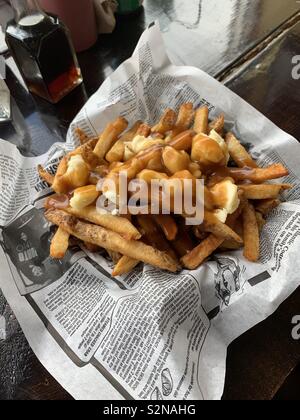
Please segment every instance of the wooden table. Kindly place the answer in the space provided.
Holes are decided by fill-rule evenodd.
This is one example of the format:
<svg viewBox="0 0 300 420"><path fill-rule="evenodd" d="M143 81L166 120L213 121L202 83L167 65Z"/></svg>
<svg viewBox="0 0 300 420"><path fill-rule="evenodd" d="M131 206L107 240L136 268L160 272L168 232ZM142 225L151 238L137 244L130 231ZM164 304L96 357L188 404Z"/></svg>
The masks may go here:
<svg viewBox="0 0 300 420"><path fill-rule="evenodd" d="M78 55L86 84L75 91L55 107L28 94L13 73L9 71L7 81L14 99L13 103L15 126L0 127L0 137L17 144L25 155L36 155L45 152L53 142L64 139L69 124L86 100L119 65L131 55L138 40L145 27L154 20L159 19L170 56L175 63L196 65L217 78L259 110L280 127L300 140L300 80L294 80L291 75L292 69L291 60L293 56L300 55L300 21L299 4L294 0L191 0L185 2L178 0L145 0L145 12L132 20L120 20L113 35L100 36L98 43L90 50ZM291 321L294 315L300 314L300 287L279 309L274 315L239 338L229 348L224 399L300 399L300 354L299 341L294 341L291 336ZM71 398L44 369L33 354L4 297L0 293L0 313L7 321L7 339L0 341L0 399L67 399Z"/></svg>

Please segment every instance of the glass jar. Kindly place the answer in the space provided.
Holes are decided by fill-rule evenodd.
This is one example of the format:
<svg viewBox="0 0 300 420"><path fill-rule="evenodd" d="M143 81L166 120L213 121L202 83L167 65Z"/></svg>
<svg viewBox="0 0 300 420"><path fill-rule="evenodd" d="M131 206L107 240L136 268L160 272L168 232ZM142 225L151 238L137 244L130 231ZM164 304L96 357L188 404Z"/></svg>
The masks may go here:
<svg viewBox="0 0 300 420"><path fill-rule="evenodd" d="M8 23L6 30L6 42L17 65L28 87L29 91L53 103L57 103L65 96L82 82L82 78L76 55L74 49L68 30L60 20L55 16L48 15L41 10L36 0L10 0L15 12L15 18Z"/></svg>

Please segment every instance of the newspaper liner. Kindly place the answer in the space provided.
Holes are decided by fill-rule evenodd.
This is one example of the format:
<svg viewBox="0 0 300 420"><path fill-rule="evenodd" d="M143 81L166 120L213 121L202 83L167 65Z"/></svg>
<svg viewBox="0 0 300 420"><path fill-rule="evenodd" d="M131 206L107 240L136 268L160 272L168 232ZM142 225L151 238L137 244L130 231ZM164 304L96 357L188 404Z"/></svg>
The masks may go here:
<svg viewBox="0 0 300 420"><path fill-rule="evenodd" d="M142 36L133 56L115 71L88 102L70 126L66 144L55 144L47 154L34 158L24 158L13 145L0 140L0 195L1 199L0 220L0 262L1 266L0 287L14 311L29 342L40 361L71 395L78 399L118 399L127 398L161 400L220 399L223 393L227 346L241 334L267 317L299 286L297 255L300 243L300 169L298 163L300 147L296 140L279 129L244 101L201 70L190 67L175 67L169 62L158 26L153 24ZM74 246L62 263L49 259L49 244L53 230L43 217L42 199L50 193L48 186L38 178L36 167L39 162L54 172L61 156L78 143L73 130L79 126L92 136L101 131L107 122L122 114L132 123L139 119L153 124L166 107L177 109L180 104L191 100L195 105L208 104L213 116L225 111L227 127L246 143L261 165L280 161L290 169L290 176L286 180L296 186L284 195L285 203L273 211L262 234L261 264L252 264L245 260L240 252L218 254L196 271L187 271L174 275L141 265L131 274L115 280L111 279L112 263L99 256Z"/></svg>

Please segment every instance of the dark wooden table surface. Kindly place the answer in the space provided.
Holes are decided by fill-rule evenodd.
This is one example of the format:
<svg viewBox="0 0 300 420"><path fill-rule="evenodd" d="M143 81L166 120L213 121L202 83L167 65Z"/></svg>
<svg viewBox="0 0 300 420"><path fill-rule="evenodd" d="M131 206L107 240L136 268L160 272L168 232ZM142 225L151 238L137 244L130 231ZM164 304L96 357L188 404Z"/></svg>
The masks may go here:
<svg viewBox="0 0 300 420"><path fill-rule="evenodd" d="M53 142L64 139L68 125L87 99L120 64L131 55L144 28L155 19L159 19L170 56L175 63L193 65L201 68L217 78L259 110L280 127L300 140L300 81L292 78L292 57L300 54L300 4L294 0L188 0L145 0L145 12L133 19L119 21L113 34L100 37L97 44L91 49L79 55L85 83L55 107L28 94L13 73L9 70L7 81L13 97L14 124L0 128L0 137L16 144L25 155L36 155L45 152ZM229 348L224 399L300 399L300 342L292 339L292 318L300 312L300 287L279 309L274 315L239 338ZM0 399L71 399L68 395L40 364L32 352L13 314L0 292L0 315L7 320L6 339L0 341Z"/></svg>

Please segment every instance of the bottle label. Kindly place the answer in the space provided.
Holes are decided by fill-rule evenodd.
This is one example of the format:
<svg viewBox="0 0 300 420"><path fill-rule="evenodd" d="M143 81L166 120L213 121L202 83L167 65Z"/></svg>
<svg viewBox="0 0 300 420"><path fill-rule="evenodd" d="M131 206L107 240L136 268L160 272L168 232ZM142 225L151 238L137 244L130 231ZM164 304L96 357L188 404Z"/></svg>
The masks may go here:
<svg viewBox="0 0 300 420"><path fill-rule="evenodd" d="M144 0L118 0L119 5L118 10L119 13L128 13L133 12L139 8L142 5L143 1Z"/></svg>

